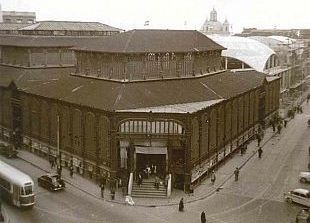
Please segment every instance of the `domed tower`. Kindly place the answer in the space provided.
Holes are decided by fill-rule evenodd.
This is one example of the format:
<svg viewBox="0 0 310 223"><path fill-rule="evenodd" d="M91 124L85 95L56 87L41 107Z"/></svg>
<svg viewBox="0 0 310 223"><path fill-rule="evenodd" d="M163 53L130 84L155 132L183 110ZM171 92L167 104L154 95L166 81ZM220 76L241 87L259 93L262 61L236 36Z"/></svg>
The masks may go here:
<svg viewBox="0 0 310 223"><path fill-rule="evenodd" d="M227 19L228 18L226 18L223 24L223 32L228 34L229 32L230 34L230 30L228 29L230 29L230 25Z"/></svg>
<svg viewBox="0 0 310 223"><path fill-rule="evenodd" d="M213 9L210 13L210 21L212 21L216 22L217 20L217 13L215 9L213 7Z"/></svg>

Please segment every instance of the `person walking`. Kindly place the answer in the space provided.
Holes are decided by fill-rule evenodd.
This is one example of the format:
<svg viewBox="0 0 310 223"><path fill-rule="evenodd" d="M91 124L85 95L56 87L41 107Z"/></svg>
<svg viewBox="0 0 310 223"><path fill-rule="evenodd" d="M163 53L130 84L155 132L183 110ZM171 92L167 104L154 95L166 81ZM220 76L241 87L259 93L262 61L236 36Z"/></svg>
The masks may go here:
<svg viewBox="0 0 310 223"><path fill-rule="evenodd" d="M260 134L258 133L256 133L257 143L258 148L260 146L261 138Z"/></svg>
<svg viewBox="0 0 310 223"><path fill-rule="evenodd" d="M211 183L214 185L216 178L215 171L213 170L211 174Z"/></svg>
<svg viewBox="0 0 310 223"><path fill-rule="evenodd" d="M101 182L100 186L101 194L101 198L104 198L104 194L105 184L104 182Z"/></svg>
<svg viewBox="0 0 310 223"><path fill-rule="evenodd" d="M184 211L184 204L183 199L182 197L179 203L179 211L182 212Z"/></svg>
<svg viewBox="0 0 310 223"><path fill-rule="evenodd" d="M261 147L259 147L258 152L258 157L261 158L263 151Z"/></svg>
<svg viewBox="0 0 310 223"><path fill-rule="evenodd" d="M201 223L206 223L206 216L204 211L202 211L201 216Z"/></svg>
<svg viewBox="0 0 310 223"><path fill-rule="evenodd" d="M70 176L72 179L73 175L73 169L74 171L73 165L70 165L69 169L70 173Z"/></svg>
<svg viewBox="0 0 310 223"><path fill-rule="evenodd" d="M61 178L62 172L62 167L63 166L59 165L57 167L57 173L59 177L60 178Z"/></svg>
<svg viewBox="0 0 310 223"><path fill-rule="evenodd" d="M278 133L279 135L281 133L282 125L280 123L277 127Z"/></svg>
<svg viewBox="0 0 310 223"><path fill-rule="evenodd" d="M238 181L239 175L239 169L237 166L234 172L235 177L235 181Z"/></svg>

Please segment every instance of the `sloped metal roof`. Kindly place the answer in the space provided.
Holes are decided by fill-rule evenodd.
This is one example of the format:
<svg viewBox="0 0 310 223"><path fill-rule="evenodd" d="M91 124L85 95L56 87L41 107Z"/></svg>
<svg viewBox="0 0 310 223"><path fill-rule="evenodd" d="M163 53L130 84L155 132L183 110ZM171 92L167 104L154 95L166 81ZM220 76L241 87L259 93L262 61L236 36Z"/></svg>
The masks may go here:
<svg viewBox="0 0 310 223"><path fill-rule="evenodd" d="M30 30L51 31L55 31L53 30L62 31L113 31L121 31L123 30L108 25L97 22L87 22L67 21L41 21L34 24L26 26L26 27L19 29L22 30Z"/></svg>
<svg viewBox="0 0 310 223"><path fill-rule="evenodd" d="M108 37L100 44L89 42L89 44L83 48L80 48L76 50L99 52L116 53L146 53L151 52L151 53L174 52L202 52L214 50L221 50L226 49L206 36L199 32L194 30L170 30L154 29L140 30L136 29L121 33Z"/></svg>
<svg viewBox="0 0 310 223"><path fill-rule="evenodd" d="M271 36L267 37L269 38L280 41L283 45L284 44L288 45L292 44L296 42L296 39L290 38L291 37L281 36Z"/></svg>
<svg viewBox="0 0 310 223"><path fill-rule="evenodd" d="M222 51L222 56L233 58L241 61L248 65L252 68L259 72L264 72L265 65L268 60L271 56L276 54L271 48L260 42L255 40L243 37L233 36L208 35L209 39L210 38L227 49Z"/></svg>
<svg viewBox="0 0 310 223"><path fill-rule="evenodd" d="M115 111L142 108L142 109L159 107L161 110L165 108L167 112L174 110L184 110L190 111L190 105L197 109L206 107L210 102L230 98L256 88L262 85L265 76L255 71L234 72L234 73L227 71L198 78L184 79L179 79L160 81L146 81L122 83L111 81L69 75L74 72L74 68L34 69L22 69L0 66L0 86L7 87L13 80L17 88L27 93L60 100L75 104L88 106L108 111ZM176 105L173 109L170 105Z"/></svg>
<svg viewBox="0 0 310 223"><path fill-rule="evenodd" d="M11 23L0 23L0 30L19 30L19 29L27 26L30 24L21 24L17 23L19 24Z"/></svg>
<svg viewBox="0 0 310 223"><path fill-rule="evenodd" d="M224 100L225 99L215 99L217 100L213 100L205 101L188 103L178 104L164 105L166 106L150 107L133 109L123 110L118 110L118 112L144 112L163 113L192 113L203 109L220 102Z"/></svg>

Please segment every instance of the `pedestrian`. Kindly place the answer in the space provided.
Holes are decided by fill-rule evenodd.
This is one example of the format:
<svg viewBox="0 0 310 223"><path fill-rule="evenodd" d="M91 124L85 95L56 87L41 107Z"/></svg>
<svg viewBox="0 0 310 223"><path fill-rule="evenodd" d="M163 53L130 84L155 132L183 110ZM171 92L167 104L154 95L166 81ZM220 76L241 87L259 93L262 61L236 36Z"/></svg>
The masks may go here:
<svg viewBox="0 0 310 223"><path fill-rule="evenodd" d="M73 172L74 170L73 165L70 165L69 169L70 173L70 177L72 178L73 176Z"/></svg>
<svg viewBox="0 0 310 223"><path fill-rule="evenodd" d="M63 166L59 165L57 167L57 173L59 177L60 178L61 178L62 172L62 167Z"/></svg>
<svg viewBox="0 0 310 223"><path fill-rule="evenodd" d="M261 147L259 147L258 152L258 157L261 158L262 154L263 151Z"/></svg>
<svg viewBox="0 0 310 223"><path fill-rule="evenodd" d="M281 133L282 125L280 123L277 127L278 133L279 135Z"/></svg>
<svg viewBox="0 0 310 223"><path fill-rule="evenodd" d="M51 169L53 169L54 165L54 160L52 156L49 157L49 162L51 166Z"/></svg>
<svg viewBox="0 0 310 223"><path fill-rule="evenodd" d="M115 187L113 184L111 187L111 200L114 200L115 198Z"/></svg>
<svg viewBox="0 0 310 223"><path fill-rule="evenodd" d="M239 169L237 166L234 172L235 177L235 181L238 181L239 173Z"/></svg>
<svg viewBox="0 0 310 223"><path fill-rule="evenodd" d="M184 204L183 199L182 197L179 203L179 211L182 212L184 211Z"/></svg>
<svg viewBox="0 0 310 223"><path fill-rule="evenodd" d="M201 223L206 223L206 216L204 211L202 211L201 216Z"/></svg>
<svg viewBox="0 0 310 223"><path fill-rule="evenodd" d="M276 129L275 127L277 127L275 125L275 121L272 120L271 123L273 131L274 133Z"/></svg>
<svg viewBox="0 0 310 223"><path fill-rule="evenodd" d="M242 156L244 153L244 146L243 144L240 148L240 152Z"/></svg>
<svg viewBox="0 0 310 223"><path fill-rule="evenodd" d="M284 127L286 128L288 122L287 119L284 119Z"/></svg>
<svg viewBox="0 0 310 223"><path fill-rule="evenodd" d="M215 171L213 170L211 174L211 183L214 185L216 178Z"/></svg>
<svg viewBox="0 0 310 223"><path fill-rule="evenodd" d="M157 176L155 176L155 183L154 184L156 189L158 190L159 188L159 177Z"/></svg>
<svg viewBox="0 0 310 223"><path fill-rule="evenodd" d="M143 180L141 172L139 172L138 177L138 178L137 182L139 187L141 186Z"/></svg>
<svg viewBox="0 0 310 223"><path fill-rule="evenodd" d="M104 193L105 185L103 181L100 185L101 193L101 198L104 198Z"/></svg>
<svg viewBox="0 0 310 223"><path fill-rule="evenodd" d="M257 146L259 147L260 146L261 138L260 134L258 133L256 134L257 140Z"/></svg>

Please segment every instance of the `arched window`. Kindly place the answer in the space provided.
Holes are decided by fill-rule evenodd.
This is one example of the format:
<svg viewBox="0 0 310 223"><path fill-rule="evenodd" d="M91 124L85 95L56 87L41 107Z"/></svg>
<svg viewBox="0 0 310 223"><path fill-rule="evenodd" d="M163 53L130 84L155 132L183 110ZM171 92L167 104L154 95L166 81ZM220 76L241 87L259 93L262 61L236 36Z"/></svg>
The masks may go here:
<svg viewBox="0 0 310 223"><path fill-rule="evenodd" d="M162 134L179 135L183 135L185 131L184 132L184 128L182 124L175 120L157 120L151 121L144 119L140 119L138 120L127 120L123 122L119 125L118 132L122 134Z"/></svg>

